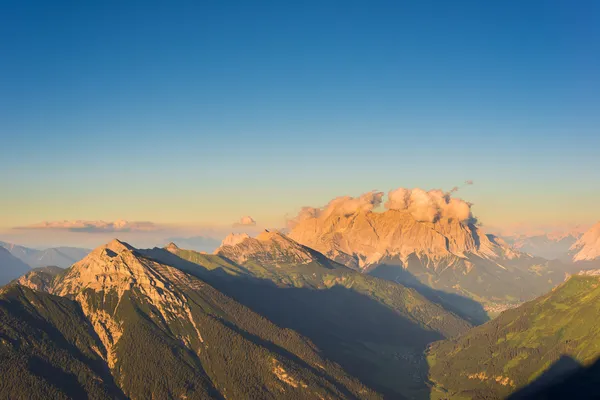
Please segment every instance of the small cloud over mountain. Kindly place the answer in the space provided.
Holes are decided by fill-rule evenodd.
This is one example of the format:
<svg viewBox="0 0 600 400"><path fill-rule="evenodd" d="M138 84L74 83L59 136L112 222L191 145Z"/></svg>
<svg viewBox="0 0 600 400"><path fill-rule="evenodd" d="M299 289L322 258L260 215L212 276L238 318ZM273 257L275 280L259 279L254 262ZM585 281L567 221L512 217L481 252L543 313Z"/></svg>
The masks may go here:
<svg viewBox="0 0 600 400"><path fill-rule="evenodd" d="M99 221L92 221L80 220L68 221L45 221L37 224L15 228L15 229L36 230L58 230L74 232L93 233L129 232L147 232L160 230L160 227L151 222L145 221L132 221L118 220L113 222Z"/></svg>
<svg viewBox="0 0 600 400"><path fill-rule="evenodd" d="M244 216L237 222L233 224L233 227L252 226L256 226L256 222L252 217L248 216Z"/></svg>
<svg viewBox="0 0 600 400"><path fill-rule="evenodd" d="M381 204L384 192L370 191L358 197L343 196L332 199L326 206L320 208L312 207L303 207L295 218L288 220L288 229L305 220L313 218L326 218L332 215L350 215L358 211L370 211L377 207Z"/></svg>

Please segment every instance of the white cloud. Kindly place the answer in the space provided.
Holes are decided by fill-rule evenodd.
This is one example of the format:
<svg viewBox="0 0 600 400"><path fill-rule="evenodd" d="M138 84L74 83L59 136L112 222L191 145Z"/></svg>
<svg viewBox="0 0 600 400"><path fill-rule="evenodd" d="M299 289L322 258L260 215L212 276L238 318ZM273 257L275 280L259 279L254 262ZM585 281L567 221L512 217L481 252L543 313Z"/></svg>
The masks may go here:
<svg viewBox="0 0 600 400"><path fill-rule="evenodd" d="M425 190L418 188L413 189L399 188L392 190L388 193L388 199L384 206L389 210L395 210L408 211L417 221L426 222L434 222L442 218L458 220L462 222L475 223L476 221L471 211L472 204L461 199L451 197L454 193L458 191L460 187L456 187L446 193L440 190ZM367 212L371 211L380 205L384 196L383 192L371 191L357 197L344 196L333 199L325 207L303 207L295 218L288 220L288 228L292 229L296 224L309 219L325 219L333 215L348 215L358 212ZM464 185L472 185L473 181L466 181Z"/></svg>
<svg viewBox="0 0 600 400"><path fill-rule="evenodd" d="M389 192L388 196L388 200L385 204L386 208L392 210L404 210L409 212L417 221L428 222L434 222L442 218L451 219L455 219L461 221L472 221L474 218L471 212L471 204L461 199L451 197L453 193L459 189L455 188L449 192L445 193L440 190L433 190L427 191L418 188L412 189L398 188Z"/></svg>
<svg viewBox="0 0 600 400"><path fill-rule="evenodd" d="M256 222L252 217L248 216L244 216L237 222L233 224L233 227L250 226L256 226Z"/></svg>
<svg viewBox="0 0 600 400"><path fill-rule="evenodd" d="M288 228L292 228L297 224L307 219L316 218L326 218L332 215L350 215L356 212L367 212L372 210L381 204L384 192L371 191L363 194L358 197L344 196L333 199L325 206L320 208L310 207L303 207L295 218L288 221Z"/></svg>

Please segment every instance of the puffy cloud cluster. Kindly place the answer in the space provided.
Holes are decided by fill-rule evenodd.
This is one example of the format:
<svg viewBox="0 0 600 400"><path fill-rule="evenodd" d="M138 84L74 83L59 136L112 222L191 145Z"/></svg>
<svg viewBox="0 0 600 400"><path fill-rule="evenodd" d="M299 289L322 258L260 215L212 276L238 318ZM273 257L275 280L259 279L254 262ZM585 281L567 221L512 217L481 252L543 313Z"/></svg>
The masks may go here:
<svg viewBox="0 0 600 400"><path fill-rule="evenodd" d="M443 218L470 222L474 222L474 218L471 212L471 204L461 199L451 197L453 193L459 189L457 187L446 193L440 190L434 190L426 191L418 188L412 189L399 188L388 192L388 200L385 204L386 209L408 211L417 221L428 222L434 222Z"/></svg>
<svg viewBox="0 0 600 400"><path fill-rule="evenodd" d="M233 227L250 226L256 226L256 222L252 217L248 216L244 216L237 222L233 224Z"/></svg>
<svg viewBox="0 0 600 400"><path fill-rule="evenodd" d="M340 215L344 216L353 214L357 212L367 212L372 210L381 204L384 192L371 191L363 194L358 197L344 196L333 199L324 207L320 208L310 207L303 207L295 218L288 221L288 227L290 228L305 220L313 218L326 218L332 215Z"/></svg>
<svg viewBox="0 0 600 400"><path fill-rule="evenodd" d="M64 230L74 232L100 233L115 232L142 232L155 231L160 229L158 226L151 222L146 222L118 220L113 222L80 220L68 221L46 221L36 224L23 227L19 227L16 229L59 230Z"/></svg>
<svg viewBox="0 0 600 400"><path fill-rule="evenodd" d="M477 222L471 211L472 204L461 199L451 197L459 188L455 187L449 191L433 190L426 191L418 188L412 189L400 188L392 190L388 193L388 199L384 206L387 210L395 210L408 211L417 221L426 222L433 222L443 219L451 219L469 223ZM357 197L344 196L333 199L324 207L319 208L311 207L303 207L295 218L287 221L290 229L305 220L318 218L325 219L332 215L341 215L345 216L360 212L368 212L379 206L382 202L384 192L372 191ZM466 181L464 185L472 185L473 181Z"/></svg>

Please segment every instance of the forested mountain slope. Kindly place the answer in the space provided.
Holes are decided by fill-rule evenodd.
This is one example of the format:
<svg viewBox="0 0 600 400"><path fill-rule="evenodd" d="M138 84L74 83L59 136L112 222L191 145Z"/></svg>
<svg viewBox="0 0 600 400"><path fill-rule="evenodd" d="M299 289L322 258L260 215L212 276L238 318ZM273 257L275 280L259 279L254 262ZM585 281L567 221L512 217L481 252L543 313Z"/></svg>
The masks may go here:
<svg viewBox="0 0 600 400"><path fill-rule="evenodd" d="M313 344L291 330L281 328L216 290L205 282L174 267L146 258L129 245L116 240L95 250L53 281L50 291L53 295L35 292L17 285L7 287L7 291L20 290L67 304L72 308L63 309L66 318L79 318L82 322L72 322L88 332L89 337L66 339L63 345L73 349L74 341L94 340L90 347L95 354L89 356L103 373L103 382L119 395L134 399L161 398L185 398L189 399L226 398L235 399L256 398L267 399L272 398L307 399L322 398L341 399L378 398L377 394L346 373L336 364L323 358ZM80 397L95 396L88 387L97 380L91 373L79 379ZM43 377L46 386L60 386L60 374ZM16 392L14 397L43 398L46 392ZM40 327L40 335L53 335L56 330L53 322ZM57 346L52 343L39 349L44 357L51 357ZM17 363L5 361L4 357L0 363L7 366L9 374L18 374ZM14 342L18 349L27 341L25 336ZM7 330L20 321L16 319L6 324ZM25 371L32 368L30 363L22 367ZM113 378L114 384L109 385L109 377Z"/></svg>
<svg viewBox="0 0 600 400"><path fill-rule="evenodd" d="M600 319L600 276L589 273L572 276L568 281L549 293L514 309L506 311L497 318L454 339L434 343L428 353L431 380L434 384L434 394L440 398L470 397L475 398L501 398L535 380L562 357L568 356L586 366L600 355Z"/></svg>

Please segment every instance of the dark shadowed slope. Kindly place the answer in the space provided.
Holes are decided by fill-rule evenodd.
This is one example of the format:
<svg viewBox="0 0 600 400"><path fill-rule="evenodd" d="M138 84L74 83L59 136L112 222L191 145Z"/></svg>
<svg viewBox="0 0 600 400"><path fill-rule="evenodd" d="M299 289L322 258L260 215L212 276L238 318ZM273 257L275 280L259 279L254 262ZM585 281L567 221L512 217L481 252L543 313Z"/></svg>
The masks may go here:
<svg viewBox="0 0 600 400"><path fill-rule="evenodd" d="M126 398L115 383L104 360L105 351L96 333L76 302L16 285L11 285L1 290L0 301L0 399L65 399L86 398L93 399Z"/></svg>
<svg viewBox="0 0 600 400"><path fill-rule="evenodd" d="M549 370L559 369L560 374L549 377L545 373L538 379L529 385L510 396L508 400L524 400L528 399L547 400L557 400L571 398L571 399L586 400L598 399L600 396L600 361L597 361L587 368L583 366L575 360L565 355L555 363Z"/></svg>

